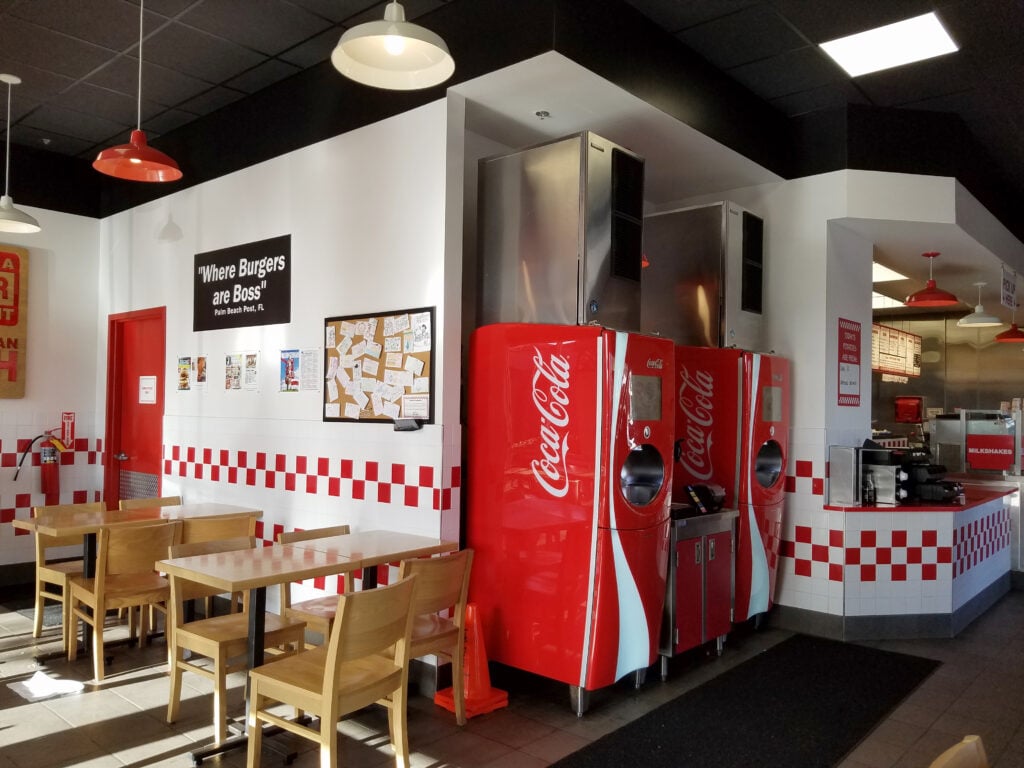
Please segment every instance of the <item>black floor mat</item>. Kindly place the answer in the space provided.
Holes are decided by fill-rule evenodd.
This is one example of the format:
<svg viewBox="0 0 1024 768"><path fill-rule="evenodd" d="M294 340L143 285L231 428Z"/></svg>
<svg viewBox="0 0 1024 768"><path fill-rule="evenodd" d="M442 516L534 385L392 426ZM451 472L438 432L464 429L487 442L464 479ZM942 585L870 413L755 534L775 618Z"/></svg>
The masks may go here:
<svg viewBox="0 0 1024 768"><path fill-rule="evenodd" d="M836 765L880 721L939 665L937 661L798 634L553 764L559 768L592 768L622 765L640 765L644 768L748 768L752 766L786 766L790 768L826 768Z"/></svg>

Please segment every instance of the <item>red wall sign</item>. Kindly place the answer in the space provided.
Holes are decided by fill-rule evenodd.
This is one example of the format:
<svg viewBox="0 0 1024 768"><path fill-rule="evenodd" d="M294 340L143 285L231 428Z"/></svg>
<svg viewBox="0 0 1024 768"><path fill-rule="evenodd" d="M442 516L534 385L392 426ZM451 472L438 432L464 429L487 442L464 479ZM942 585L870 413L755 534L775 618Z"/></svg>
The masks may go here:
<svg viewBox="0 0 1024 768"><path fill-rule="evenodd" d="M861 323L839 318L838 323L838 406L859 406L861 401Z"/></svg>
<svg viewBox="0 0 1024 768"><path fill-rule="evenodd" d="M28 250L8 245L0 245L0 398L23 398L25 393L25 375L27 355L28 276Z"/></svg>

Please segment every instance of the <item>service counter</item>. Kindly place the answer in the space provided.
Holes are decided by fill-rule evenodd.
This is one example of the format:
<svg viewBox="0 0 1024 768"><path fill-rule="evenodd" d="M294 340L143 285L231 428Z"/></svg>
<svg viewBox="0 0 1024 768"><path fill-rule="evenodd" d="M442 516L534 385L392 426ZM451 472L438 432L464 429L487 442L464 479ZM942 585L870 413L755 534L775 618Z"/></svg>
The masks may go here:
<svg viewBox="0 0 1024 768"><path fill-rule="evenodd" d="M1012 484L964 485L965 504L936 503L881 506L826 506L828 547L814 546L820 535L810 526L795 525L793 548L787 554L794 559L794 575L809 577L811 589L827 590L830 599L828 616L778 605L782 627L811 630L849 640L909 637L953 637L1010 589L1011 501L1018 488ZM825 569L813 567L824 558Z"/></svg>
<svg viewBox="0 0 1024 768"><path fill-rule="evenodd" d="M964 484L999 491L1009 487L1012 491L1009 501L1011 547L1011 576L1014 587L1018 589L1024 589L1024 567L1022 567L1022 542L1023 536L1021 526L1021 492L1024 488L1024 476L1016 475L983 475L978 473L949 474L946 478Z"/></svg>

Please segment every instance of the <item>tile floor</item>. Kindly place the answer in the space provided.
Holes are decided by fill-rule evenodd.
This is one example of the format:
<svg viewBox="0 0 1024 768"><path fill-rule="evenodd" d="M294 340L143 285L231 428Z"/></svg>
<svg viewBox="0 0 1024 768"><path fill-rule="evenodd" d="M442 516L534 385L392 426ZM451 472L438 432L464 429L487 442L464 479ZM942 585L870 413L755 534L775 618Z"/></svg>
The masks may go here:
<svg viewBox="0 0 1024 768"><path fill-rule="evenodd" d="M190 766L190 750L210 740L210 700L207 683L186 674L181 716L173 726L165 722L167 683L164 643L158 639L145 649L123 646L112 649L114 660L102 685L91 683L91 662L83 657L73 664L59 658L40 664L36 658L59 647L58 630L48 630L38 642L32 639L30 618L0 605L0 768L79 766ZM993 768L1024 768L1024 592L1012 592L955 639L876 642L879 647L937 658L945 663L846 758L841 768L927 767L933 757L967 733L982 734ZM414 767L525 768L544 766L733 666L789 635L770 626L730 636L721 658L698 651L672 660L668 682L661 681L655 667L639 690L628 681L594 694L588 714L579 719L570 711L567 687L509 676L510 706L472 719L460 730L452 716L424 697L414 697L408 714ZM340 723L343 765L358 768L393 765L384 711L374 707ZM31 679L39 671L54 680L84 683L81 692L30 702L8 685ZM244 752L206 759L202 765L244 766ZM300 743L295 766L316 766L316 753ZM233 711L241 712L243 675L232 677ZM284 765L283 757L265 750L264 766ZM505 677L499 667L492 682L496 687Z"/></svg>

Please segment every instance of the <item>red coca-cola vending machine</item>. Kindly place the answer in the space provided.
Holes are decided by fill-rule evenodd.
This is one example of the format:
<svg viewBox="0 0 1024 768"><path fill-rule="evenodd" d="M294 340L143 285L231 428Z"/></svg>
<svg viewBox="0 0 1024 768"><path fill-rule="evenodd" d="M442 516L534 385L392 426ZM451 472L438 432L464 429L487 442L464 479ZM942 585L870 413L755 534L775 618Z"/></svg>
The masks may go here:
<svg viewBox="0 0 1024 768"><path fill-rule="evenodd" d="M666 584L674 416L672 402L673 342L664 339L590 326L501 323L477 328L470 339L467 481L467 544L476 550L469 599L477 605L489 659L569 684L572 704L578 715L587 709L588 692L609 685L631 673L643 671L656 659Z"/></svg>
<svg viewBox="0 0 1024 768"><path fill-rule="evenodd" d="M776 356L728 348L675 346L675 388L676 440L673 469L673 498L688 498L692 485L715 484L725 490L724 506L738 510L733 604L733 621L737 624L767 611L773 602L780 545L790 418L789 360Z"/></svg>

